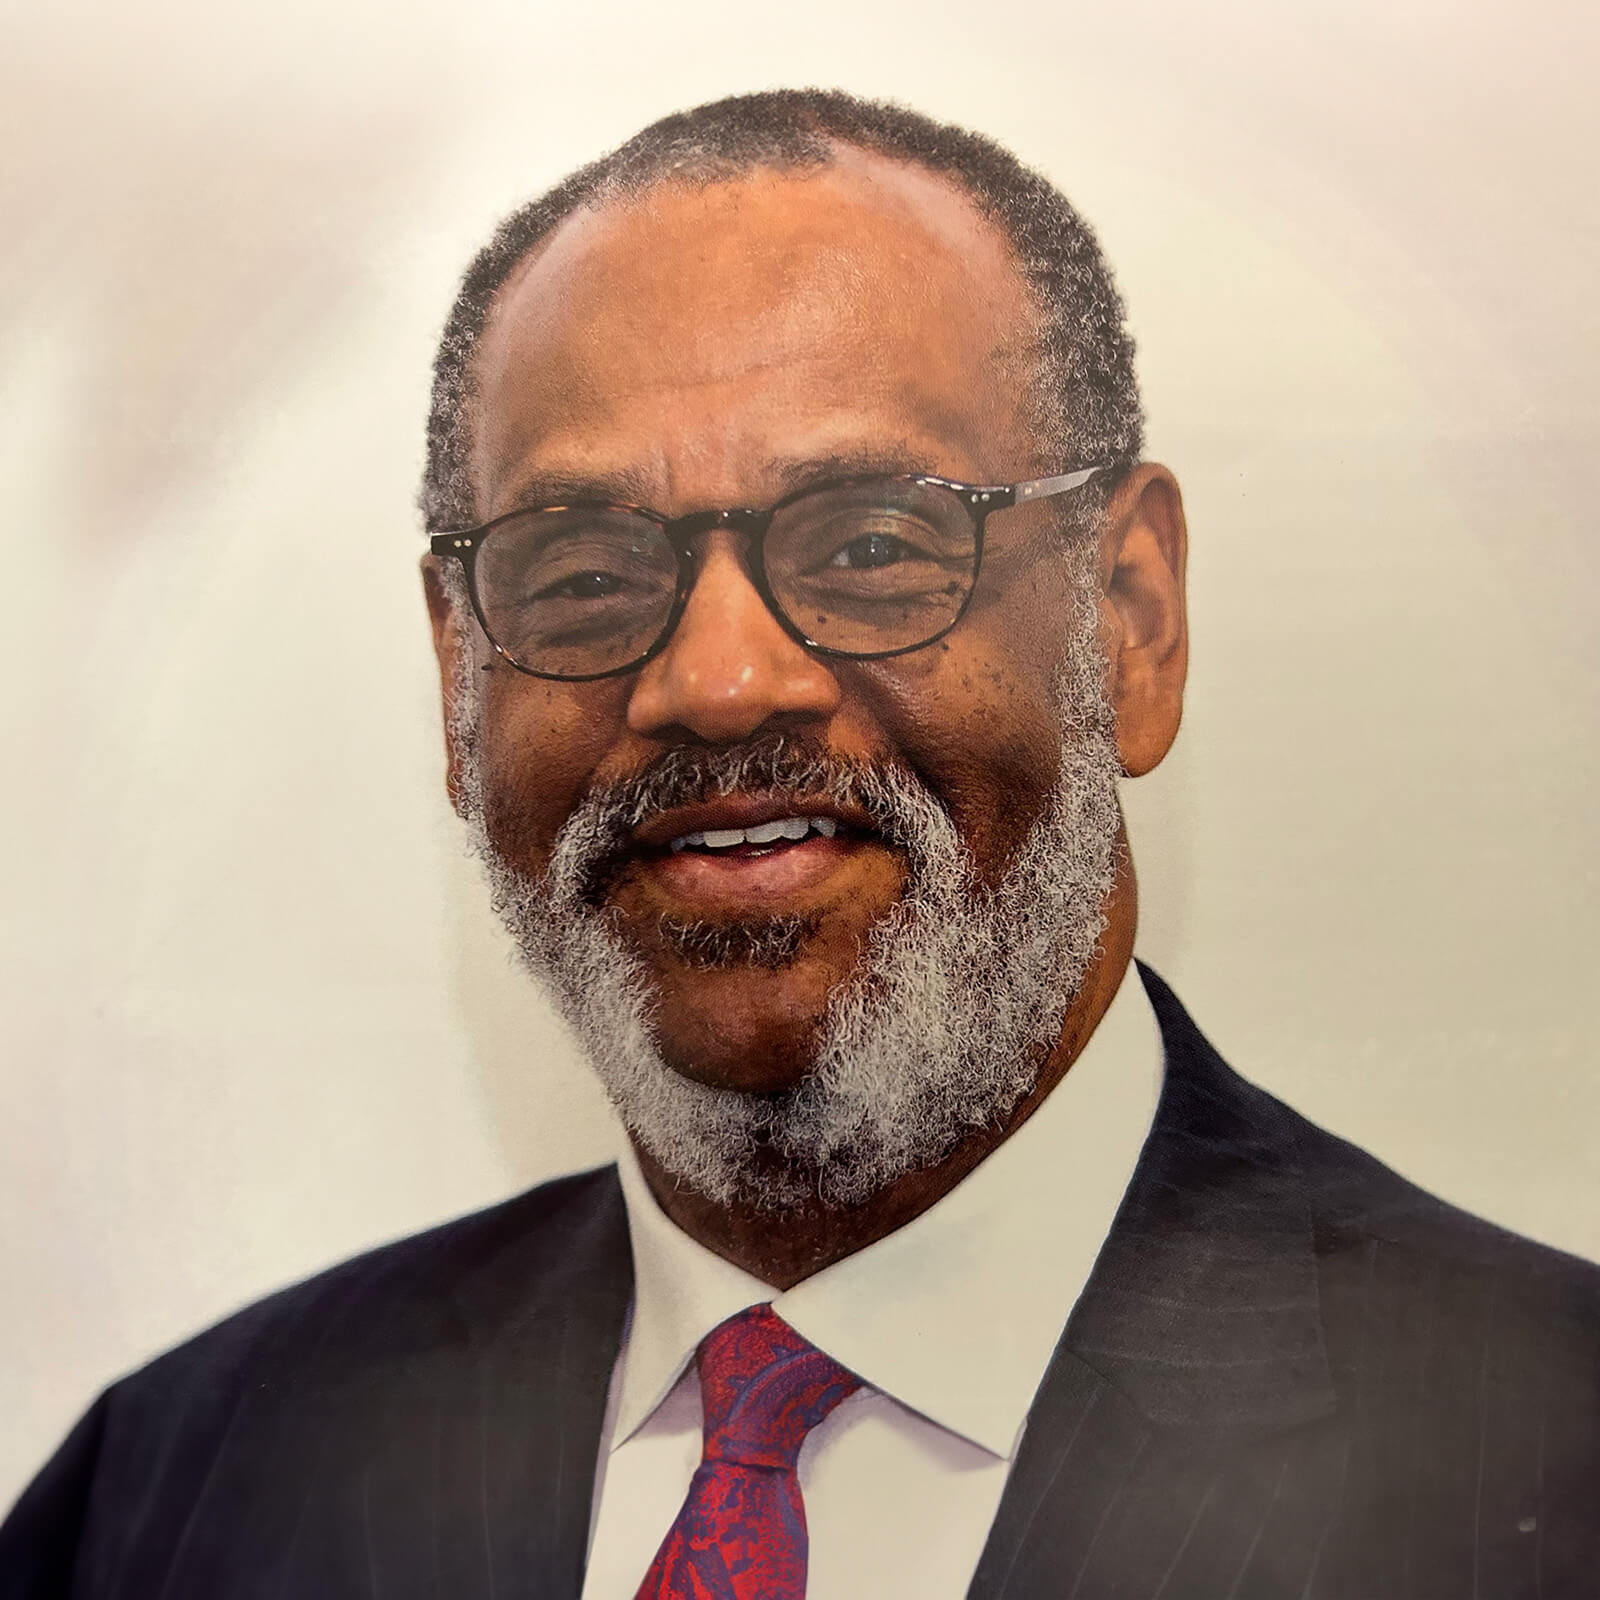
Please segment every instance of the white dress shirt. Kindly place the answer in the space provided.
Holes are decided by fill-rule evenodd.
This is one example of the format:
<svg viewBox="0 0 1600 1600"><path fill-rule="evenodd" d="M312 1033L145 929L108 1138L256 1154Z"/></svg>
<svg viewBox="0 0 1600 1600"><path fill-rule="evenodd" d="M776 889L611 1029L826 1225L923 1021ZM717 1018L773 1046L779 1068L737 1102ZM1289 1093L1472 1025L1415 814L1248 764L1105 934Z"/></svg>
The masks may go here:
<svg viewBox="0 0 1600 1600"><path fill-rule="evenodd" d="M864 1385L811 1431L797 1465L810 1539L807 1600L857 1600L864 1595L963 1596L980 1557L1037 1387L1107 1234L1153 1119L1164 1063L1159 1030L1132 965L1087 1047L1034 1115L949 1194L906 1226L781 1293L709 1251L675 1226L656 1205L629 1149L618 1155L636 1270L632 1315L612 1377L600 1455L584 1600L631 1600L684 1500L703 1445L701 1399L693 1352L709 1330L739 1311L764 1301L809 1341L861 1377Z"/></svg>

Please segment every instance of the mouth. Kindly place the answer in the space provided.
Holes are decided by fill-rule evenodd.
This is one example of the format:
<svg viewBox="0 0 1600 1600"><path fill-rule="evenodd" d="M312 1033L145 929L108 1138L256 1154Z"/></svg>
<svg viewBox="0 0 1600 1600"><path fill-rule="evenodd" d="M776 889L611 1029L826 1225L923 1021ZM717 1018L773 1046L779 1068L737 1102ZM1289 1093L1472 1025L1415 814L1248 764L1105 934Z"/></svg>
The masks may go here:
<svg viewBox="0 0 1600 1600"><path fill-rule="evenodd" d="M749 826L699 830L677 835L669 841L668 847L672 854L692 850L724 854L736 851L746 854L784 848L814 835L827 839L836 837L840 827L835 817L789 815Z"/></svg>
<svg viewBox="0 0 1600 1600"><path fill-rule="evenodd" d="M650 817L636 829L626 845L627 866L654 889L664 909L677 915L726 916L803 912L846 890L850 866L866 854L882 855L889 846L867 813L817 798L767 795L726 796L701 805L678 808Z"/></svg>

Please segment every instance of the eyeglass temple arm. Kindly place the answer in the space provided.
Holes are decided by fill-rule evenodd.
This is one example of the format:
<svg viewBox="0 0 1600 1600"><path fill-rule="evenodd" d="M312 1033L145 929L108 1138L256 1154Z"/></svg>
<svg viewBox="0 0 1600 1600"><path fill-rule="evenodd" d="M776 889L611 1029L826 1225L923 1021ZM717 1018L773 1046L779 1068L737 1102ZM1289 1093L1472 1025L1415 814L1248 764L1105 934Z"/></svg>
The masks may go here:
<svg viewBox="0 0 1600 1600"><path fill-rule="evenodd" d="M1084 485L1098 473L1106 469L1097 465L1066 474L1019 482L1013 486L1013 504L1019 504L1068 492Z"/></svg>

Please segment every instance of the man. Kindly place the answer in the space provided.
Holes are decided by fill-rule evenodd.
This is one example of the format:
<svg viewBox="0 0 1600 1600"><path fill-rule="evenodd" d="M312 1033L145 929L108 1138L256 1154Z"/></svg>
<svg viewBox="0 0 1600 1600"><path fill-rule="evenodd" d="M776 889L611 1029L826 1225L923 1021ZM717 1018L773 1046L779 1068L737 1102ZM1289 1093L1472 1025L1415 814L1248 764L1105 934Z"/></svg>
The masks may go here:
<svg viewBox="0 0 1600 1600"><path fill-rule="evenodd" d="M1116 785L1157 765L1178 731L1186 660L1184 511L1171 474L1140 459L1141 417L1120 305L1092 237L1056 192L988 142L904 112L811 92L748 97L667 119L509 220L469 272L439 353L423 505L434 537L423 570L442 676L451 794L486 864L497 909L575 1027L632 1137L622 1160L356 1261L246 1311L108 1391L33 1485L0 1535L0 1593L35 1596L438 1595L1570 1596L1600 1592L1600 1279L1595 1269L1451 1211L1232 1075L1156 975L1132 964L1137 900Z"/></svg>

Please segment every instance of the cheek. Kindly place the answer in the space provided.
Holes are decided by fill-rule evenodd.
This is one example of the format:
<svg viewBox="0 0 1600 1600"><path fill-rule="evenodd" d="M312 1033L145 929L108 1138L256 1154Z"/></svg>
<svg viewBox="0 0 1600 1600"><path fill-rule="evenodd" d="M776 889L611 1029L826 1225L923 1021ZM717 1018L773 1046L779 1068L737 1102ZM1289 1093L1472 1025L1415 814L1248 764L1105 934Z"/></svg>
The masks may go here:
<svg viewBox="0 0 1600 1600"><path fill-rule="evenodd" d="M567 685L546 682L504 669L492 674L484 698L482 750L486 826L498 849L514 864L533 873L543 871L556 833L588 790L622 720L615 684Z"/></svg>
<svg viewBox="0 0 1600 1600"><path fill-rule="evenodd" d="M1061 650L1026 630L1013 630L1009 641L986 629L976 629L966 638L953 637L920 656L907 657L900 673L875 672L884 727L892 747L909 763L949 809L981 868L994 872L1008 860L1041 813L1059 772L1060 732L1052 685Z"/></svg>

